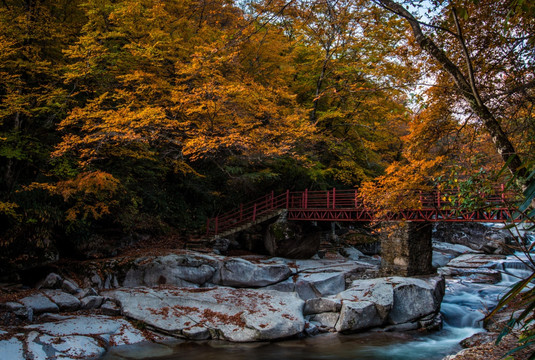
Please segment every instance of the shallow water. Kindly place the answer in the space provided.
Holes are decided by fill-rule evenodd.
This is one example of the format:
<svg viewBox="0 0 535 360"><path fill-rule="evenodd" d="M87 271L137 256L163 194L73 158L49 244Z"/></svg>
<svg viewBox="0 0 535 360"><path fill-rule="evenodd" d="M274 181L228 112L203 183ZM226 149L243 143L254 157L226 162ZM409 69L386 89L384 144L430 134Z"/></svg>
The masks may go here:
<svg viewBox="0 0 535 360"><path fill-rule="evenodd" d="M149 344L122 346L113 349L103 358L107 360L126 359L190 360L332 360L356 359L369 360L397 359L402 360L437 360L461 350L460 341L476 333L484 331L481 322L484 312L496 305L499 297L520 277L526 275L528 271L517 258L511 256L500 265L503 273L502 280L499 284L476 284L462 278L447 281L446 294L442 302L441 311L444 321L443 329L433 333L424 334L416 332L398 333L374 332L354 335L326 334L303 339L266 343L238 344L219 341L196 342L179 340L165 345Z"/></svg>

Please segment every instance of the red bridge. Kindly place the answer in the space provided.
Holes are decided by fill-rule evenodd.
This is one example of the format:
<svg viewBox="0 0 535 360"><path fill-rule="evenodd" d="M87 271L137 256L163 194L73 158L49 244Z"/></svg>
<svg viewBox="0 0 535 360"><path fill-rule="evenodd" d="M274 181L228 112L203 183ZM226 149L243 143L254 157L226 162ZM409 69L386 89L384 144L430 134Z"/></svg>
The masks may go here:
<svg viewBox="0 0 535 360"><path fill-rule="evenodd" d="M384 213L367 206L365 200L357 190L341 190L335 189L324 191L287 191L279 196L272 193L249 203L240 205L238 209L220 215L207 221L207 236L225 236L249 227L254 224L262 222L274 217L286 211L288 220L315 221L344 221L348 222L397 221L435 222L439 221L454 222L497 222L512 221L513 210L508 205L513 198L513 193L504 191L503 185L488 194L477 197L478 207L469 209L462 206L456 205L455 199L458 194L454 189L444 194L437 190L429 192L416 191L403 198L414 197L414 208Z"/></svg>

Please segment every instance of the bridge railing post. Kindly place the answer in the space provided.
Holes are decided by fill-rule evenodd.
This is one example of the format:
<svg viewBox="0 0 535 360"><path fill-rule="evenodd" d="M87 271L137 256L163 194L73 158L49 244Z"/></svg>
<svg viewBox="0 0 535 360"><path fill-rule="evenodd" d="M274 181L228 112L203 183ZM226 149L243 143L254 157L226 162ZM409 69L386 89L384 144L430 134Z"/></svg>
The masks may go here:
<svg viewBox="0 0 535 360"><path fill-rule="evenodd" d="M332 206L333 210L335 208L336 198L336 190L334 187L332 190L333 197L332 200Z"/></svg>
<svg viewBox="0 0 535 360"><path fill-rule="evenodd" d="M257 205L255 202L253 209L253 217L252 221L254 222L256 219Z"/></svg>
<svg viewBox="0 0 535 360"><path fill-rule="evenodd" d="M289 189L287 189L286 194L286 209L289 209L290 196L290 192Z"/></svg>
<svg viewBox="0 0 535 360"><path fill-rule="evenodd" d="M331 191L327 190L326 197L326 202L327 208L330 208L330 192Z"/></svg>
<svg viewBox="0 0 535 360"><path fill-rule="evenodd" d="M306 210L307 209L308 201L308 189L305 189L305 191L303 199L303 206Z"/></svg>
<svg viewBox="0 0 535 360"><path fill-rule="evenodd" d="M441 204L440 190L437 190L437 206L440 210Z"/></svg>
<svg viewBox="0 0 535 360"><path fill-rule="evenodd" d="M274 205L274 192L272 189L271 196L271 202L270 209L273 209Z"/></svg>

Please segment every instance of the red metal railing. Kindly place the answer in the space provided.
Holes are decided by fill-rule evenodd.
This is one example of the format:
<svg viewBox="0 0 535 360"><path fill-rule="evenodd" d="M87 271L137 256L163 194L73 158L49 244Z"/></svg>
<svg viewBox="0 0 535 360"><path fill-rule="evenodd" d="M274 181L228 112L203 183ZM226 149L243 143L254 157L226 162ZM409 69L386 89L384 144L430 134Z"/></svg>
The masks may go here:
<svg viewBox="0 0 535 360"><path fill-rule="evenodd" d="M276 195L272 192L263 197L245 204L241 204L239 208L207 220L207 236L216 235L232 229L262 220L280 210L287 209L287 220L336 221L372 221L376 220L395 221L444 221L457 222L468 221L491 222L501 222L512 219L512 211L506 204L515 197L513 193L504 191L503 185L486 194L472 195L477 202L476 208L468 209L459 203L458 191L454 189L444 192L438 190L425 192L415 191L411 194L399 194L400 202L411 196L417 205L412 209L387 212L380 212L367 206L365 201L358 190L344 190L334 189L322 191L287 191L282 194Z"/></svg>

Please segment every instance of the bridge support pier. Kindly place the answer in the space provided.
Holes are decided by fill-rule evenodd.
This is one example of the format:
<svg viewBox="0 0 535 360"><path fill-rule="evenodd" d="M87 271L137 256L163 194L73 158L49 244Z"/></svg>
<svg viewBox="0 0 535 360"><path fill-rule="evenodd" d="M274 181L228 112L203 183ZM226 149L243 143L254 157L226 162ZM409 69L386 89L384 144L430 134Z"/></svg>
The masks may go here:
<svg viewBox="0 0 535 360"><path fill-rule="evenodd" d="M426 275L436 272L432 265L432 224L425 222L408 222L387 222L382 224L380 233L381 247L381 276L405 276Z"/></svg>

